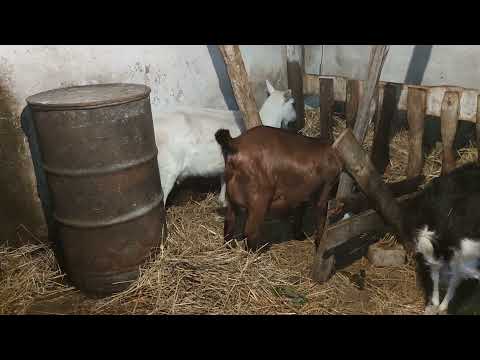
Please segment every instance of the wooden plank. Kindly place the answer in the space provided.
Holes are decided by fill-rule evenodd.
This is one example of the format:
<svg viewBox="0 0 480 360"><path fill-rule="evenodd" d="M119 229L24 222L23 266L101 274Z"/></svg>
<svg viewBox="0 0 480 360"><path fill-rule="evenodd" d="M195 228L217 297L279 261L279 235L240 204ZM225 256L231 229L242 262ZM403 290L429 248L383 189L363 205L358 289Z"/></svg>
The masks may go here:
<svg viewBox="0 0 480 360"><path fill-rule="evenodd" d="M332 200L332 207L336 208L336 213L338 217L343 217L346 213L357 214L373 208L374 204L363 192L357 192L345 198L339 198ZM392 193L394 197L398 197L413 193L418 190L419 186L424 182L424 175L420 175L415 177L391 183L386 183L387 186Z"/></svg>
<svg viewBox="0 0 480 360"><path fill-rule="evenodd" d="M445 93L442 103L441 118L441 132L443 147L442 170L442 175L446 174L456 168L456 161L454 149L453 147L457 129L460 98L458 92L451 92L449 91Z"/></svg>
<svg viewBox="0 0 480 360"><path fill-rule="evenodd" d="M338 222L330 226L327 231L327 242L325 255L328 256L330 250L342 245L349 241L351 238L356 237L362 234L374 231L385 231L391 228L375 210L370 209L352 217ZM399 203L400 205L411 199L419 194L419 192L414 192L416 193L407 194L396 199L395 201Z"/></svg>
<svg viewBox="0 0 480 360"><path fill-rule="evenodd" d="M408 97L408 89L413 88L424 89L427 93L427 100L426 115L435 117L435 119L440 117L442 101L445 91L456 91L461 93L459 120L476 123L477 103L477 98L480 94L480 90L455 86L423 86L409 85L398 83L394 83L397 87L398 99L397 106L397 110L403 111L407 111L408 107L407 99ZM305 95L319 96L318 81L319 75L304 75L304 87ZM335 100L338 102L346 102L346 83L349 80L342 76L333 76L335 84L340 81L345 83L344 88L335 85ZM364 80L357 80L361 83L360 88L363 89ZM380 86L387 83L383 81L378 81Z"/></svg>
<svg viewBox="0 0 480 360"><path fill-rule="evenodd" d="M238 45L219 45L219 49L224 59L233 90L236 101L241 112L247 129L262 125L255 100L254 95L248 80L248 75L246 71L242 56Z"/></svg>
<svg viewBox="0 0 480 360"><path fill-rule="evenodd" d="M361 89L362 83L358 80L348 80L346 88L345 111L345 115L346 123L347 127L353 129L357 115L359 103L359 101L361 94Z"/></svg>
<svg viewBox="0 0 480 360"><path fill-rule="evenodd" d="M407 101L408 105L407 115L407 119L409 127L409 145L408 154L407 177L414 177L422 173L423 167L423 144L424 126L427 98L427 94L424 89L414 88L409 88Z"/></svg>
<svg viewBox="0 0 480 360"><path fill-rule="evenodd" d="M403 216L400 208L394 198L392 193L386 184L382 181L382 177L375 169L369 158L362 148L350 129L345 129L332 146L337 152L339 156L342 160L345 168L351 176L353 176L362 190L375 205L375 207L389 224L394 227L402 241L406 240L403 224Z"/></svg>
<svg viewBox="0 0 480 360"><path fill-rule="evenodd" d="M367 80L364 84L362 96L360 100L357 118L354 125L353 133L356 139L362 144L364 140L368 127L373 116L372 100L375 94L381 73L382 68L389 49L389 45L376 45L372 47L369 63L369 68ZM337 194L337 197L341 197L351 193L353 186L353 179L345 173L341 173Z"/></svg>
<svg viewBox="0 0 480 360"><path fill-rule="evenodd" d="M328 242L327 241L327 237L329 222L329 217L327 216L325 220L324 232L320 241L315 248L315 252L312 267L312 278L315 282L319 283L323 283L327 281L333 274L335 266L335 260L334 256L330 256L326 257L324 255L327 249ZM328 203L327 214L331 209L331 202Z"/></svg>
<svg viewBox="0 0 480 360"><path fill-rule="evenodd" d="M334 84L333 79L329 78L319 78L320 98L320 115L319 119L320 123L320 133L319 137L333 142L333 121L334 99Z"/></svg>
<svg viewBox="0 0 480 360"><path fill-rule="evenodd" d="M295 101L295 106L297 117L296 123L297 125L297 129L301 129L305 126L304 105L303 80L304 76L304 50L303 45L286 45L287 61L288 88L291 89L293 97Z"/></svg>
<svg viewBox="0 0 480 360"><path fill-rule="evenodd" d="M379 86L378 99L377 104L378 104L375 116L375 126L371 157L372 162L379 173L383 174L390 161L389 143L390 135L390 130L396 111L396 87L392 84L388 84L384 86Z"/></svg>
<svg viewBox="0 0 480 360"><path fill-rule="evenodd" d="M391 225L383 220L385 219L379 213L372 209L370 209L348 219L339 222L328 227L315 253L312 268L312 279L319 283L324 283L333 275L335 266L335 249L349 242L353 241L363 234L375 231L387 231L392 229ZM395 202L399 208L421 193L416 191L415 193L407 194L396 199ZM371 245L373 241L360 241L359 246ZM335 200L333 200L329 206L334 206Z"/></svg>

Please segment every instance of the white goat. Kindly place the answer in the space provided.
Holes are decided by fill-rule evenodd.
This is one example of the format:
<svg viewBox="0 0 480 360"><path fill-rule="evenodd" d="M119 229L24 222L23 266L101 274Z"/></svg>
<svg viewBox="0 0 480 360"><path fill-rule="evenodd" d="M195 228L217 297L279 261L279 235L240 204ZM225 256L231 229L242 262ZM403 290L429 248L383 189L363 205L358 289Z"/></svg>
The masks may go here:
<svg viewBox="0 0 480 360"><path fill-rule="evenodd" d="M214 133L221 128L230 130L231 135L235 137L246 131L240 111L232 111L208 109L180 109L174 112L155 113L154 120L155 137L158 150L158 163L165 203L175 183L192 176L220 176L221 186L219 201L225 207L225 185L223 176L224 168L224 162L220 147L215 139ZM296 115L291 90L281 91L274 88L267 79L266 83L268 96L259 113L263 125L267 126L286 128L292 122L296 121Z"/></svg>

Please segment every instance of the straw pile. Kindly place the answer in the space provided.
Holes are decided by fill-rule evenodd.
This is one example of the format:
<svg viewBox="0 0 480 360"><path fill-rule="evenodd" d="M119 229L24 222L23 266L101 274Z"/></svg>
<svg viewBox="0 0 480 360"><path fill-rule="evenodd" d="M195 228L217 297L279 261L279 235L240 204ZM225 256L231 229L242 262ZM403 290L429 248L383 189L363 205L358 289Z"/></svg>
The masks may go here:
<svg viewBox="0 0 480 360"><path fill-rule="evenodd" d="M0 247L0 314L26 314L31 313L54 314L420 314L424 308L420 290L416 286L415 272L412 263L396 268L374 268L364 258L337 272L327 284L319 285L310 280L310 269L313 259L313 239L275 244L265 253L250 254L240 249L226 249L223 244L223 217L217 214L216 194L207 192L201 200L190 199L180 205L174 203L166 210L169 230L168 244L164 251L153 256L142 268L140 278L126 291L104 299L88 299L65 283L51 249L45 245L27 245L16 249ZM385 176L389 182L403 179L407 160L405 132L401 132L391 142L391 163ZM425 172L428 179L438 175L441 167L438 150L426 157ZM318 116L316 111L307 111L305 134L312 136L318 135ZM460 150L460 163L476 158L476 150L469 148ZM335 137L344 127L344 122L336 116ZM396 242L392 235L386 234L382 241L388 243ZM366 147L370 146L372 133L370 129Z"/></svg>

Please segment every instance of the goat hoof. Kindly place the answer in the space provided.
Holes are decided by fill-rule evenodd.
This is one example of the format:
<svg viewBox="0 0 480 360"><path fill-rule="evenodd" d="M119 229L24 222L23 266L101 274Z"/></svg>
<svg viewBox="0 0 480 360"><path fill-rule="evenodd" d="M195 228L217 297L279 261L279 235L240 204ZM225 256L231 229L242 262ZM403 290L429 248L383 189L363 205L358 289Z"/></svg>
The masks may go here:
<svg viewBox="0 0 480 360"><path fill-rule="evenodd" d="M429 305L425 308L424 313L424 315L438 315L439 313L439 307L434 305Z"/></svg>

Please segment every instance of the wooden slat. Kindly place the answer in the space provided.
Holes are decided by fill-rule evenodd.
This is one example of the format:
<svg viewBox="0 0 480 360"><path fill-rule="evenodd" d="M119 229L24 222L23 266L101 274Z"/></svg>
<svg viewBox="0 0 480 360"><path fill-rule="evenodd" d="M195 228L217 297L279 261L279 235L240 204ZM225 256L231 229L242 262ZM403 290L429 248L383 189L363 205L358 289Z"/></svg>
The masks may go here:
<svg viewBox="0 0 480 360"><path fill-rule="evenodd" d="M333 85L334 87L333 79L329 78L319 78L320 84L319 83L320 92L320 115L319 119L320 123L320 133L319 137L333 142L333 125L334 91Z"/></svg>
<svg viewBox="0 0 480 360"><path fill-rule="evenodd" d="M459 104L460 98L458 92L446 92L442 103L441 118L441 132L443 147L442 169L441 174L446 174L453 170L456 166L456 159L454 149L453 147L457 129L458 122Z"/></svg>
<svg viewBox="0 0 480 360"><path fill-rule="evenodd" d="M297 117L296 124L297 122L297 129L302 129L304 126L304 96L303 89L304 67L304 52L303 45L286 45L287 59L287 65L288 87L292 92L293 97L295 101L295 106Z"/></svg>
<svg viewBox="0 0 480 360"><path fill-rule="evenodd" d="M360 96L361 96L361 89L362 83L358 80L348 80L346 87L345 114L346 123L347 127L353 129L357 115Z"/></svg>
<svg viewBox="0 0 480 360"><path fill-rule="evenodd" d="M237 45L219 45L220 51L224 59L233 90L236 101L241 112L247 129L257 126L262 125L261 119L259 115L253 92L249 83L247 74L239 46Z"/></svg>
<svg viewBox="0 0 480 360"><path fill-rule="evenodd" d="M424 124L426 108L427 94L425 90L416 88L409 88L407 102L408 102L407 119L409 127L409 145L408 154L407 177L414 177L422 173L423 165L423 144Z"/></svg>
<svg viewBox="0 0 480 360"><path fill-rule="evenodd" d="M396 83L398 96L397 111L407 111L407 107L408 89L412 88L425 90L427 93L427 100L426 115L435 117L435 120L440 117L441 109L441 102L446 91L455 91L461 94L459 119L476 124L477 101L480 91L479 89L464 88L455 86L417 86ZM311 95L318 96L319 92L318 85L318 75L314 75L306 74L304 78L304 87L306 95ZM342 91L342 87L335 85L335 100L341 102L346 102L346 87ZM350 80L340 76L333 76L336 83L340 78L342 82L347 82ZM387 84L386 82L380 81L379 85ZM363 79L358 81L363 84Z"/></svg>
<svg viewBox="0 0 480 360"><path fill-rule="evenodd" d="M383 174L390 161L389 143L391 123L393 122L396 106L396 87L392 84L388 84L384 86L379 86L377 109L375 115L375 127L371 158L372 162L379 173Z"/></svg>

